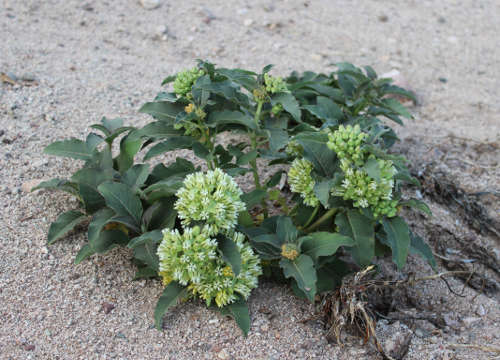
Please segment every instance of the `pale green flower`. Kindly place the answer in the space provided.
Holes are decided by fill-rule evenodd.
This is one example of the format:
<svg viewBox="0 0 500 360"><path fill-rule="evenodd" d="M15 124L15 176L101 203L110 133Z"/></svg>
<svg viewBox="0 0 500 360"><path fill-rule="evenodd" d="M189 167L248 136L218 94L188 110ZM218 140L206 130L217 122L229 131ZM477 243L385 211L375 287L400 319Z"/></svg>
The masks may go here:
<svg viewBox="0 0 500 360"><path fill-rule="evenodd" d="M240 199L242 192L232 177L226 174L220 169L216 169L207 173L199 172L186 176L182 188L177 191L176 195L178 199L175 204L175 208L184 226L189 226L192 222L196 222L200 221L205 223L211 234L232 230L235 226L240 212L245 210L245 205Z"/></svg>
<svg viewBox="0 0 500 360"><path fill-rule="evenodd" d="M235 275L230 265L225 262L220 255L217 248L217 242L207 231L197 226L193 228L187 228L182 235L176 230L163 230L164 238L157 250L160 261L160 274L166 284L172 281L177 281L188 288L192 295L196 295L205 300L208 306L214 301L220 308L236 300L238 295L246 299L253 288L257 287L258 277L262 272L259 257L255 255L249 244L244 242L244 235L235 231L230 236L237 246L241 259L241 268L239 274Z"/></svg>
<svg viewBox="0 0 500 360"><path fill-rule="evenodd" d="M290 186L292 192L299 193L303 199L304 203L309 206L316 206L320 203L314 192L315 181L311 176L311 172L313 168L313 164L309 161L305 159L295 159L292 163L290 169L288 173L288 182Z"/></svg>
<svg viewBox="0 0 500 360"><path fill-rule="evenodd" d="M288 92L288 90L286 84L281 77L273 77L267 73L265 74L264 75L264 81L267 93L274 94L280 92Z"/></svg>
<svg viewBox="0 0 500 360"><path fill-rule="evenodd" d="M180 96L187 96L187 94L191 92L191 89L193 85L200 76L204 75L204 70L196 68L191 68L193 69L186 70L178 73L175 80L173 84L173 88L175 93Z"/></svg>
<svg viewBox="0 0 500 360"><path fill-rule="evenodd" d="M359 166L363 164L364 160L364 152L361 146L368 135L360 130L359 124L353 127L349 124L346 128L341 124L337 130L328 134L329 139L327 143L327 146L336 153L339 159L346 159L353 162Z"/></svg>

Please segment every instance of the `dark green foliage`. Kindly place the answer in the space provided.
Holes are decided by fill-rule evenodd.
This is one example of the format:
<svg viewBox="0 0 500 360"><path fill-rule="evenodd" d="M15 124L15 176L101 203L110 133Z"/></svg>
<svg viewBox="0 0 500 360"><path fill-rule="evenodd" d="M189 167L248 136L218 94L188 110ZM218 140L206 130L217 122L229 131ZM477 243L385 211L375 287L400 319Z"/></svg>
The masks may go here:
<svg viewBox="0 0 500 360"><path fill-rule="evenodd" d="M240 69L217 68L208 62L198 61L198 70L202 70L188 93L160 92L154 100L143 105L139 112L151 115L156 120L140 128L125 126L120 119L104 119L90 127L100 133L91 132L84 140L72 139L55 142L45 148L47 154L82 160L83 166L68 179L54 179L40 184L36 189L58 189L74 195L81 204L82 212L73 210L61 214L49 229L48 242L52 244L78 225L88 221L88 241L75 257L76 264L97 253L103 253L117 246L130 247L137 268L136 279L157 277L159 269L157 247L163 238L162 229L182 229L175 208L176 194L187 175L199 171L190 161L179 157L170 165L158 164L152 168L145 161L179 149L188 149L211 169L219 168L235 178L252 172L255 186L241 197L248 209L239 214L239 231L243 232L263 261L264 272L288 280L296 294L313 301L317 293L333 290L351 269L337 255L350 255L359 268L369 265L375 257L390 250L394 262L400 269L404 267L408 253L422 255L434 269L436 264L429 246L409 229L402 217L377 216L370 207L360 207L334 190L341 188L345 178L341 165L342 156L328 147L329 135L341 127L357 126L367 137L359 151L365 158L355 169L365 172L371 181L380 182L384 176L379 160L391 161L395 170L392 198L401 206L415 208L430 215L430 209L421 201L401 198L401 187L406 184L419 185L409 172L404 157L387 152L399 140L385 120L402 124L401 118L412 119L409 111L390 94L417 101L412 93L391 84L390 79L380 79L371 67L359 68L347 63L338 63L336 71L327 75L311 72L293 73L285 79L269 77L270 66L266 66L260 74ZM314 184L307 196L315 196L317 206L310 206L298 193L291 197L277 188L285 171L280 168L268 170L263 180L257 164L266 158L268 168L278 164L290 165L296 158L308 160L312 165L310 176ZM184 286L171 281L160 297L155 312L155 325L160 328L163 314L188 292ZM220 235L217 239L219 252L237 276L241 269L241 259L236 244L228 237ZM250 328L249 312L244 300L240 298L222 309L223 313L233 317L246 336ZM216 144L218 134L227 131L242 133L242 142L225 146ZM280 216L269 216L272 203L282 212ZM176 80L175 74L164 79L164 85ZM143 149L145 156L137 162L137 155ZM114 140L119 141L119 147L113 147Z"/></svg>

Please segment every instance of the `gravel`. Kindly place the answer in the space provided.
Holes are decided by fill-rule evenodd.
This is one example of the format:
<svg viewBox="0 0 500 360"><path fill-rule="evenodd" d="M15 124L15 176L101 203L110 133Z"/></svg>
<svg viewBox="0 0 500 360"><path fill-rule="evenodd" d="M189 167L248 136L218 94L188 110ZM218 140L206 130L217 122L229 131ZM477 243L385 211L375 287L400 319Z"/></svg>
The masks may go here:
<svg viewBox="0 0 500 360"><path fill-rule="evenodd" d="M3 200L0 210L0 350L4 359L362 359L380 358L373 349L354 341L343 348L326 342L324 328L319 321L300 322L313 316L313 306L294 297L289 288L264 281L249 299L252 322L249 337L243 338L233 321L209 310L196 301L181 304L167 314L163 333L153 329L153 309L162 287L155 281L131 281L134 271L128 250L118 249L75 266L72 261L87 236L81 229L51 247L45 246L48 227L60 212L78 206L75 200L63 194L44 191L32 193L25 192L40 179L67 176L80 165L70 160L44 156L42 148L55 140L71 137L83 138L102 116L123 118L126 123L141 126L149 118L136 112L140 105L154 97L164 77L191 65L196 58L207 59L227 67L241 67L257 70L269 63L277 64L272 73L284 75L293 70L330 71L329 64L340 61L372 65L380 74L397 70L417 93L422 105L414 109L417 117L404 128L396 129L405 138L416 136L422 141L452 135L483 142L499 141L500 48L496 45L500 31L500 4L497 0L448 2L422 1L277 1L271 6L266 1L221 1L91 1L84 3L77 0L39 2L4 0L0 6L0 71L17 82L13 85L0 79L0 194ZM466 288L466 299L451 297L445 285L437 282L417 287L421 298L432 303L443 303L456 317L458 330L438 331L429 337L413 337L406 358L486 358L490 354L465 348L448 349L447 343L459 343L499 345L499 303ZM424 275L431 271L421 260L411 260L405 270ZM445 212L433 207L441 220L456 223ZM451 280L459 288L462 283Z"/></svg>

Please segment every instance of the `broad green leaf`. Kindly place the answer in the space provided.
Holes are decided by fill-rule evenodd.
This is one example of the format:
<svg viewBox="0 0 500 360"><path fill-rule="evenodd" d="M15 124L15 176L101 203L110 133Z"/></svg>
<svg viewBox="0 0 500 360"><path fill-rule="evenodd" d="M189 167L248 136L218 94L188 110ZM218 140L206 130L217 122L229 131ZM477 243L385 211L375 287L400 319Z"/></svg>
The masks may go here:
<svg viewBox="0 0 500 360"><path fill-rule="evenodd" d="M31 192L42 189L55 189L67 192L79 198L81 198L77 188L77 184L64 179L55 178L50 180L42 182L38 186L31 188Z"/></svg>
<svg viewBox="0 0 500 360"><path fill-rule="evenodd" d="M109 119L105 117L104 116L101 120L101 122L105 128L109 131L110 134L114 132L118 129L122 127L123 127L123 120L120 118Z"/></svg>
<svg viewBox="0 0 500 360"><path fill-rule="evenodd" d="M104 139L100 136L94 133L89 133L87 136L86 140L85 142L90 152L94 151L100 143L102 143Z"/></svg>
<svg viewBox="0 0 500 360"><path fill-rule="evenodd" d="M157 250L158 244L155 240L147 239L142 244L138 245L133 248L134 254L134 258L142 262L147 265L151 268L157 271L159 270L159 258L157 254Z"/></svg>
<svg viewBox="0 0 500 360"><path fill-rule="evenodd" d="M195 141L195 139L191 137L187 136L180 136L176 137L173 137L163 142L157 144L152 147L144 157L144 161L145 161L169 151L180 149L186 149L190 148Z"/></svg>
<svg viewBox="0 0 500 360"><path fill-rule="evenodd" d="M258 204L267 197L267 193L265 190L261 189L255 189L248 193L244 193L241 197L241 199L246 205L247 209L251 209L254 206Z"/></svg>
<svg viewBox="0 0 500 360"><path fill-rule="evenodd" d="M154 230L145 233L141 235L130 240L130 241L127 246L130 248L134 248L147 242L150 241L157 243L161 242L163 238L162 230Z"/></svg>
<svg viewBox="0 0 500 360"><path fill-rule="evenodd" d="M144 193L147 194L147 198L150 203L162 198L166 198L170 197L176 193L183 185L184 177L176 176L171 177L160 181L155 183L144 190Z"/></svg>
<svg viewBox="0 0 500 360"><path fill-rule="evenodd" d="M78 183L78 190L87 213L91 214L105 206L105 200L97 190L97 189L87 184L83 183Z"/></svg>
<svg viewBox="0 0 500 360"><path fill-rule="evenodd" d="M332 291L341 285L342 279L345 275L349 274L349 269L348 264L340 260L336 259L324 264L317 270L317 292L322 293L328 291Z"/></svg>
<svg viewBox="0 0 500 360"><path fill-rule="evenodd" d="M304 158L312 162L319 175L330 178L334 175L336 167L336 154L328 148L326 144L328 140L328 134L321 132L302 132L293 138L304 148Z"/></svg>
<svg viewBox="0 0 500 360"><path fill-rule="evenodd" d="M177 75L169 75L171 76L167 76L162 82L161 85L163 86L172 82L176 80Z"/></svg>
<svg viewBox="0 0 500 360"><path fill-rule="evenodd" d="M430 209L426 203L420 200L413 198L405 201L400 201L400 205L418 209L419 210L426 214L432 217L432 213Z"/></svg>
<svg viewBox="0 0 500 360"><path fill-rule="evenodd" d="M417 254L424 258L429 263L433 270L437 270L437 264L431 248L419 235L410 231L410 243L409 252L412 254Z"/></svg>
<svg viewBox="0 0 500 360"><path fill-rule="evenodd" d="M155 325L158 330L161 330L162 326L162 320L165 313L171 306L175 305L180 298L184 297L187 291L186 287L181 286L178 282L173 281L167 285L163 292L158 301L155 309L154 314Z"/></svg>
<svg viewBox="0 0 500 360"><path fill-rule="evenodd" d="M108 251L117 246L125 246L128 241L128 237L123 231L117 230L102 230L92 243L91 246L94 251L98 253L103 253Z"/></svg>
<svg viewBox="0 0 500 360"><path fill-rule="evenodd" d="M95 252L89 244L84 244L76 256L74 262L76 265L80 263L85 259L89 257L94 254L95 254Z"/></svg>
<svg viewBox="0 0 500 360"><path fill-rule="evenodd" d="M250 213L246 210L241 212L240 213L238 217L238 225L246 227L250 227L254 225L253 219Z"/></svg>
<svg viewBox="0 0 500 360"><path fill-rule="evenodd" d="M334 183L333 179L329 179L331 180L326 180L318 182L315 183L314 189L314 193L319 200L323 206L328 207L328 202L330 197L330 193Z"/></svg>
<svg viewBox="0 0 500 360"><path fill-rule="evenodd" d="M372 80L376 79L377 77L377 75L374 69L370 66L364 66L367 76Z"/></svg>
<svg viewBox="0 0 500 360"><path fill-rule="evenodd" d="M286 216L280 216L277 221L277 226L276 233L278 237L282 243L295 243L297 239L298 235L298 231L293 223L291 218Z"/></svg>
<svg viewBox="0 0 500 360"><path fill-rule="evenodd" d="M403 268L406 263L408 253L410 244L410 240L409 229L406 223L402 218L398 217L383 220L383 224L384 230L387 235L387 240L392 251L392 258L393 262L397 265L400 270Z"/></svg>
<svg viewBox="0 0 500 360"><path fill-rule="evenodd" d="M156 139L156 140L161 139L179 136L183 135L184 131L175 129L174 126L162 121L158 121L156 122L150 123L130 135L130 136L137 137L144 136Z"/></svg>
<svg viewBox="0 0 500 360"><path fill-rule="evenodd" d="M244 87L248 90L251 91L257 87L257 83L255 79L255 73L246 70L238 69L231 69L221 68L216 70L218 73L225 76L231 80L239 84Z"/></svg>
<svg viewBox="0 0 500 360"><path fill-rule="evenodd" d="M135 232L140 234L141 230L137 225L132 217L127 215L125 216L120 216L119 215L112 217L109 222L115 222L123 225L127 228L134 231Z"/></svg>
<svg viewBox="0 0 500 360"><path fill-rule="evenodd" d="M278 170L266 183L266 187L271 188L279 184L281 180L283 174L286 173L284 170Z"/></svg>
<svg viewBox="0 0 500 360"><path fill-rule="evenodd" d="M195 172L196 170L192 162L179 157L177 157L175 162L166 167L162 163L155 166L150 175L147 182L148 184L152 184L161 180L164 180L175 175L179 177L184 177L188 174Z"/></svg>
<svg viewBox="0 0 500 360"><path fill-rule="evenodd" d="M263 234L251 238L251 239L254 243L267 244L273 246L276 250L278 254L281 252L281 247L284 243L283 239L281 239L275 234Z"/></svg>
<svg viewBox="0 0 500 360"><path fill-rule="evenodd" d="M285 258L281 259L280 264L283 270L283 273L286 278L294 278L300 290L304 292L309 300L309 301L314 302L314 298L316 293L316 283L317 279L313 261L310 257L304 254L302 254L293 261Z"/></svg>
<svg viewBox="0 0 500 360"><path fill-rule="evenodd" d="M385 94L389 94L401 96L405 97L417 103L417 99L414 93L410 91L404 89L395 85L391 85L385 84L381 89L384 95Z"/></svg>
<svg viewBox="0 0 500 360"><path fill-rule="evenodd" d="M242 156L237 159L236 164L240 166L245 165L252 161L256 159L258 155L258 151L256 150L252 150L248 152L243 154Z"/></svg>
<svg viewBox="0 0 500 360"><path fill-rule="evenodd" d="M124 173L133 165L135 156L140 149L142 144L143 139L134 139L133 137L125 136L120 142L120 152L116 159L120 173Z"/></svg>
<svg viewBox="0 0 500 360"><path fill-rule="evenodd" d="M133 280L147 279L154 278L158 277L158 272L155 270L149 267L145 266L138 268L134 276Z"/></svg>
<svg viewBox="0 0 500 360"><path fill-rule="evenodd" d="M196 84L197 89L205 90L223 97L230 101L245 107L249 107L248 97L244 94L238 89L238 85L229 80L207 83Z"/></svg>
<svg viewBox="0 0 500 360"><path fill-rule="evenodd" d="M48 243L49 245L53 243L65 235L72 230L78 225L87 219L87 216L78 211L72 210L63 213L58 217L56 221L51 224L49 229L48 236Z"/></svg>
<svg viewBox="0 0 500 360"><path fill-rule="evenodd" d="M375 254L375 241L374 226L372 222L358 211L353 209L354 210L348 210L347 213L341 213L336 216L335 223L340 228L340 233L354 239L355 245L350 249L353 256L358 265L364 267L370 264Z"/></svg>
<svg viewBox="0 0 500 360"><path fill-rule="evenodd" d="M142 219L142 223L145 229L151 230L158 229L163 229L167 228L170 229L174 227L177 214L177 212L174 208L174 204L176 199L173 195L172 197L162 198L155 202L149 207L145 210Z"/></svg>
<svg viewBox="0 0 500 360"><path fill-rule="evenodd" d="M112 180L116 172L112 169L108 170L105 170L97 168L82 168L74 173L71 178L72 181L78 184L85 184L95 189L102 183L106 181Z"/></svg>
<svg viewBox="0 0 500 360"><path fill-rule="evenodd" d="M182 104L163 101L161 102L150 102L143 105L139 110L139 112L148 114L161 121L165 121L169 123L173 123L177 115L182 111L184 107Z"/></svg>
<svg viewBox="0 0 500 360"><path fill-rule="evenodd" d="M309 256L315 261L321 256L328 256L332 255L337 251L339 247L344 246L350 247L355 245L354 241L352 238L335 233L325 232L314 232L316 233L311 233L306 236L302 238L301 253L305 254Z"/></svg>
<svg viewBox="0 0 500 360"><path fill-rule="evenodd" d="M382 102L385 106L393 111L398 114L406 118L411 119L412 117L411 113L406 109L406 107L401 104L398 100L391 98L386 98L388 99L383 99Z"/></svg>
<svg viewBox="0 0 500 360"><path fill-rule="evenodd" d="M302 107L318 118L329 124L330 126L338 123L343 116L342 109L341 111L340 107L327 97L317 96L317 105L305 105Z"/></svg>
<svg viewBox="0 0 500 360"><path fill-rule="evenodd" d="M268 135L269 139L269 145L270 149L272 152L276 152L282 149L287 145L289 140L288 133L287 131L279 129L266 129L266 131L270 134Z"/></svg>
<svg viewBox="0 0 500 360"><path fill-rule="evenodd" d="M230 265L235 276L239 275L241 268L241 256L237 246L235 242L231 239L223 235L217 235L218 244L218 248L222 255L223 260Z"/></svg>
<svg viewBox="0 0 500 360"><path fill-rule="evenodd" d="M194 142L192 145L192 149L195 155L200 158L206 160L211 156L210 150L204 145L199 142Z"/></svg>
<svg viewBox="0 0 500 360"><path fill-rule="evenodd" d="M250 320L248 306L244 299L239 298L239 299L225 306L221 311L224 315L228 315L232 317L236 322L238 326L242 331L244 336L246 337L250 329Z"/></svg>
<svg viewBox="0 0 500 360"><path fill-rule="evenodd" d="M238 125L242 125L246 127L254 130L256 129L256 125L253 119L248 115L239 111L231 111L225 110L223 111L214 111L210 113L206 121L206 124L211 127L214 127L218 125L234 124Z"/></svg>
<svg viewBox="0 0 500 360"><path fill-rule="evenodd" d="M89 242L90 247L95 251L102 245L99 239L101 232L105 226L115 214L114 211L107 207L100 210L94 214L88 227L88 233L87 237Z"/></svg>
<svg viewBox="0 0 500 360"><path fill-rule="evenodd" d="M281 104L283 106L284 110L291 114L296 122L301 122L301 112L299 103L291 93L278 93L271 98L271 103L273 106L277 104Z"/></svg>
<svg viewBox="0 0 500 360"><path fill-rule="evenodd" d="M140 226L140 221L143 210L141 202L138 196L136 196L130 187L124 184L113 182L105 182L98 186L98 190L104 198L108 207L109 207L115 211L117 215L124 216L130 216L135 222L138 227Z"/></svg>
<svg viewBox="0 0 500 360"><path fill-rule="evenodd" d="M105 138L106 143L111 144L112 144L115 139L120 135L128 131L136 130L135 128L131 127L121 127L117 129L112 133L112 134Z"/></svg>
<svg viewBox="0 0 500 360"><path fill-rule="evenodd" d="M372 158L367 160L363 167L363 168L370 177L378 182L380 182L381 178L381 170L378 162L377 159Z"/></svg>
<svg viewBox="0 0 500 360"><path fill-rule="evenodd" d="M86 160L90 160L92 157L92 151L90 150L85 142L74 138L62 141L57 141L47 146L44 150L46 154L77 159Z"/></svg>
<svg viewBox="0 0 500 360"><path fill-rule="evenodd" d="M149 174L149 164L136 164L127 170L121 178L121 182L127 185L134 190L138 190L145 182Z"/></svg>

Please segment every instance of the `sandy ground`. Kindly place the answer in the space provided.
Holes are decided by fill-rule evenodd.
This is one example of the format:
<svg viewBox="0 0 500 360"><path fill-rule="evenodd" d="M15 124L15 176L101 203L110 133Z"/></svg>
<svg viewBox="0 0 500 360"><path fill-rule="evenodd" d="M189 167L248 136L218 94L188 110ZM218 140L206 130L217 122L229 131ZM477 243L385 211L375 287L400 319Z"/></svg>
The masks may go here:
<svg viewBox="0 0 500 360"><path fill-rule="evenodd" d="M135 0L119 1L22 1L0 0L0 72L15 74L24 85L0 84L0 194L3 201L0 207L0 355L1 359L364 359L380 358L372 349L361 345L357 340L342 348L326 342L321 322L299 322L312 315L312 306L294 298L288 288L264 282L251 297L252 329L248 338L244 340L234 323L194 302L179 306L167 316L164 333L152 327L153 308L162 287L155 281L130 282L134 272L128 251L118 250L74 266L72 260L86 237L82 230L48 249L45 244L48 227L60 212L77 204L64 195L49 192L27 193L20 188L28 180L67 176L79 166L73 162L43 155L42 148L55 140L74 136L82 139L102 115L123 117L126 123L140 125L149 119L136 110L157 93L164 77L193 64L195 58L207 59L226 67L242 67L257 70L269 63L277 64L273 74L285 75L292 70L330 71L329 64L340 61L372 65L380 74L397 69L403 79L419 96L420 105L414 109L416 120L397 130L404 139L431 150L446 143L444 150L460 156L462 149L448 138L460 138L467 143L497 143L500 139L500 76L500 48L498 44L500 4L497 0L401 1L391 0L369 1L161 1L161 7L148 11ZM444 284L438 282L418 287L414 296L431 307L439 303L448 319L444 330L434 329L428 337L415 331L406 359L487 359L495 353L449 345L453 343L500 346L498 301L467 288L463 299L450 296ZM480 174L450 164L474 190L479 191L484 184L498 192L498 150ZM458 231L463 224L442 206L431 204L436 216L431 220ZM404 271L428 275L430 268L415 258ZM106 315L102 303L114 304L115 308ZM492 252L498 253L499 245L491 236ZM420 161L437 156L429 150ZM453 286L461 287L459 280L450 280Z"/></svg>

